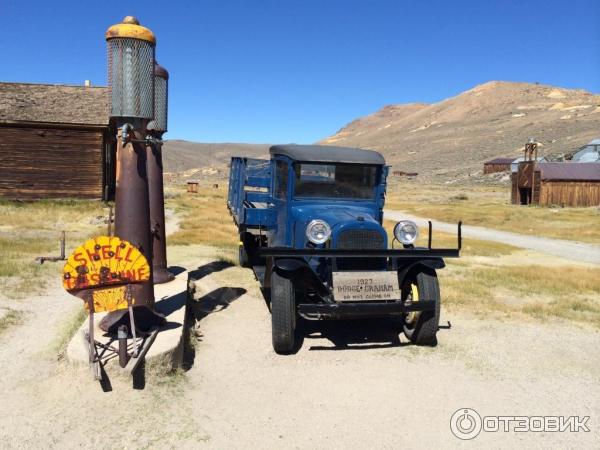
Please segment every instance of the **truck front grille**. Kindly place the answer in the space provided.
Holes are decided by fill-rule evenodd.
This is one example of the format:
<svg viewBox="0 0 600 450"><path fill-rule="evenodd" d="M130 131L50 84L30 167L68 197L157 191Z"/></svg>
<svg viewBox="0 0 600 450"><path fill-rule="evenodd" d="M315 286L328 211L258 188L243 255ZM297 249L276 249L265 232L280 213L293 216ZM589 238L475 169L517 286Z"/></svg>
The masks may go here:
<svg viewBox="0 0 600 450"><path fill-rule="evenodd" d="M375 230L348 230L341 233L338 239L337 248L344 249L384 249L384 238L382 234Z"/></svg>
<svg viewBox="0 0 600 450"><path fill-rule="evenodd" d="M342 232L339 237L337 243L337 248L342 249L351 249L355 250L368 249L385 249L384 236L376 230L348 230ZM386 258L336 258L334 265L334 270L380 270L386 267Z"/></svg>

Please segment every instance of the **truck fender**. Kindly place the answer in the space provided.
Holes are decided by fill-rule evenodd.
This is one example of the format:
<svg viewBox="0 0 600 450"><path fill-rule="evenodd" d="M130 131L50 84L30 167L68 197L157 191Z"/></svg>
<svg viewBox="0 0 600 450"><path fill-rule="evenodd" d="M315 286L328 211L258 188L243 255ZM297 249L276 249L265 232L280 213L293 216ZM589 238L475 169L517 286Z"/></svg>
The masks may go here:
<svg viewBox="0 0 600 450"><path fill-rule="evenodd" d="M283 277L292 280L293 284L308 286L315 290L319 295L324 296L330 295L327 289L323 284L320 279L310 266L304 259L296 258L282 258L274 260L273 270Z"/></svg>
<svg viewBox="0 0 600 450"><path fill-rule="evenodd" d="M414 269L419 267L423 268L436 269L441 269L445 267L445 263L442 258L437 258L433 259L428 259L420 260L416 262L404 266L398 270L398 278L400 286L402 286L404 280L408 274L410 272Z"/></svg>

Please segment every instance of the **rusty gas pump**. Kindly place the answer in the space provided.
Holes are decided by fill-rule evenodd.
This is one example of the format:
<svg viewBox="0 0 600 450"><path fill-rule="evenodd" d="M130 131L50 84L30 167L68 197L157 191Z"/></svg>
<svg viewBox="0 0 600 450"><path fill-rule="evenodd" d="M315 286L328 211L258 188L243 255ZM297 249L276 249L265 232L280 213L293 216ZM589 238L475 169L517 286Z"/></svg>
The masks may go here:
<svg viewBox="0 0 600 450"><path fill-rule="evenodd" d="M115 202L115 236L134 245L149 263L152 261L152 243L146 145L148 141L147 130L148 122L154 118L154 88L155 36L149 29L141 26L135 17L127 16L121 23L111 26L105 34L108 50L108 79L109 83L111 124L117 131L117 159ZM100 321L100 329L109 332L115 332L117 327L127 322L127 315L131 313L136 314L136 325L143 330L164 323L165 318L154 310L154 285L151 273L148 279L131 285L128 292L134 307L132 311L122 310L111 311Z"/></svg>
<svg viewBox="0 0 600 450"><path fill-rule="evenodd" d="M110 111L111 121L117 131L117 161L115 203L115 235L134 244L148 261L152 261L152 241L150 233L150 220L146 146L146 125L154 117L154 81L155 37L151 30L140 25L136 17L128 16L121 23L111 26L106 33L108 52L108 77L110 97ZM154 291L151 276L149 280L134 286L133 293L137 305L145 305L152 308L154 304Z"/></svg>
<svg viewBox="0 0 600 450"><path fill-rule="evenodd" d="M167 269L165 220L163 175L162 152L162 136L167 130L168 102L168 81L169 75L166 69L155 62L154 73L154 119L148 123L147 167L148 175L149 200L152 243L152 253L153 279L155 284L165 283L174 279L174 275Z"/></svg>
<svg viewBox="0 0 600 450"><path fill-rule="evenodd" d="M90 239L72 253L63 269L63 285L68 292L83 300L89 315L89 328L85 338L89 353L89 361L96 379L102 379L102 365L117 354L121 366L130 368L132 375L141 367L147 352L165 321L165 317L154 309L154 285L152 277L152 246L147 145L158 138L147 134L148 123L154 118L155 35L131 16L127 16L122 22L109 28L105 36L107 41L111 128L116 132L117 156L114 235L100 236ZM106 313L98 325L110 340L107 344L95 339L94 317L96 313ZM164 228L162 171L156 195L162 209L162 228ZM112 343L118 341L118 349Z"/></svg>

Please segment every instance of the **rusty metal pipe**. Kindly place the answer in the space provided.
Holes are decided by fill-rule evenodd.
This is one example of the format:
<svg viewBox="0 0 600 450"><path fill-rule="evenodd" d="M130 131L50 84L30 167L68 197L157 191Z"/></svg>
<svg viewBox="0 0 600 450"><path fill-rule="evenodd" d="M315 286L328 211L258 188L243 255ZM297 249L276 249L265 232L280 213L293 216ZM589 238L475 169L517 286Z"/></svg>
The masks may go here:
<svg viewBox="0 0 600 450"><path fill-rule="evenodd" d="M112 236L113 235L112 233L113 213L113 209L112 205L109 205L109 211L107 229L107 234L108 236Z"/></svg>
<svg viewBox="0 0 600 450"><path fill-rule="evenodd" d="M115 223L114 227L115 235L130 242L139 249L148 261L152 261L152 240L151 233L147 168L147 155L145 145L138 142L127 141L123 146L121 127L118 132L117 147L117 165L115 203ZM153 309L154 305L154 290L151 276L150 281L132 285L132 293L135 300L135 305L145 305ZM145 140L145 121L137 120L134 130L130 130L129 135L136 140Z"/></svg>
<svg viewBox="0 0 600 450"><path fill-rule="evenodd" d="M128 361L127 346L127 342L128 336L127 327L124 325L119 326L117 335L118 339L118 348L119 364L122 368L126 367Z"/></svg>
<svg viewBox="0 0 600 450"><path fill-rule="evenodd" d="M65 254L65 246L66 234L64 230L63 230L61 234L60 243L60 256L44 256L36 257L36 261L40 263L40 265L44 263L46 261L61 261L66 259Z"/></svg>
<svg viewBox="0 0 600 450"><path fill-rule="evenodd" d="M147 155L148 184L149 192L150 217L152 240L152 256L153 278L155 284L159 284L168 282L174 279L174 275L167 270L166 240L164 198L163 167L162 162L162 143L161 138L163 132L153 131L148 132L154 139L150 139L146 147Z"/></svg>
<svg viewBox="0 0 600 450"><path fill-rule="evenodd" d="M165 68L155 62L154 71L155 90L154 95L154 119L148 123L148 133L147 154L151 227L153 242L153 257L152 261L154 282L158 284L170 281L175 277L167 269L165 220L164 201L163 166L162 161L162 136L167 130L168 100L168 81L169 75Z"/></svg>

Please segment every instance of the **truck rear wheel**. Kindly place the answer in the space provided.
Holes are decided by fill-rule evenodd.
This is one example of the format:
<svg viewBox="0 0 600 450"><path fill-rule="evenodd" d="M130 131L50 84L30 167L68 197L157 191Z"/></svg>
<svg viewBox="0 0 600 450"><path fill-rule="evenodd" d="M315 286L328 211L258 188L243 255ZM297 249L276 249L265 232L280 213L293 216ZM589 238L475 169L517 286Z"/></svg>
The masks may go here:
<svg viewBox="0 0 600 450"><path fill-rule="evenodd" d="M271 276L271 309L272 331L272 344L276 353L281 354L288 354L294 349L295 341L296 311L295 292L293 284L290 280L282 277L274 271Z"/></svg>
<svg viewBox="0 0 600 450"><path fill-rule="evenodd" d="M410 277L407 284L408 294L413 302L421 300L430 300L435 301L435 306L434 310L408 313L404 321L403 330L406 337L412 342L418 345L427 345L434 346L438 343L436 335L439 328L440 306L440 298L439 285L436 273L434 269L424 269L423 271L415 274Z"/></svg>

